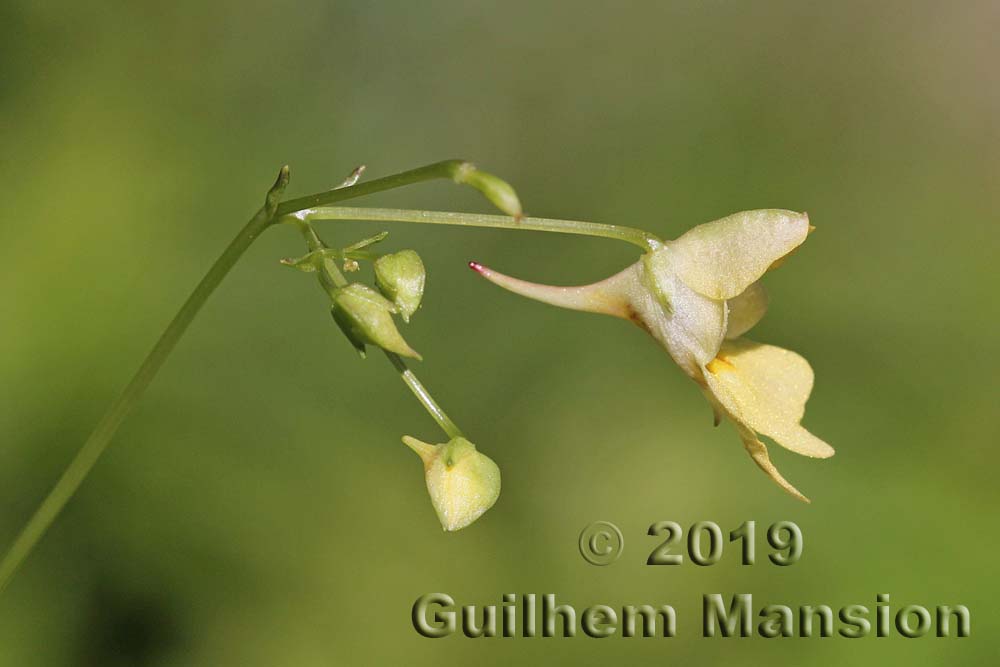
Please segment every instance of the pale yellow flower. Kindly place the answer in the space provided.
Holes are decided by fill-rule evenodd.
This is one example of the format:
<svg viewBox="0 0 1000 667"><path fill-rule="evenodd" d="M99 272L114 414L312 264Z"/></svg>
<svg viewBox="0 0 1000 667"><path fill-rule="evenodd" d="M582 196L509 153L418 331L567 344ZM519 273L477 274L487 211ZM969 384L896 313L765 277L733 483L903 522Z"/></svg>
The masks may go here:
<svg viewBox="0 0 1000 667"><path fill-rule="evenodd" d="M493 460L478 451L474 444L462 437L452 438L449 442L435 445L423 442L410 436L403 436L403 442L420 456L424 464L426 485L434 507L443 528L447 531L455 531L470 525L491 507L499 497L501 484L499 468Z"/></svg>
<svg viewBox="0 0 1000 667"><path fill-rule="evenodd" d="M767 436L790 451L823 459L833 455L834 449L799 425L813 384L813 372L804 358L790 351L740 338L763 317L769 300L758 280L803 242L811 229L807 215L783 210L768 209L738 213L694 228L681 237L645 254L638 262L604 281L580 287L555 287L518 280L473 263L471 267L492 282L518 294L550 304L582 311L608 314L635 322L661 344L680 368L700 386L716 413L716 423L724 416L733 423L752 459L779 485L797 498L809 501L777 472L759 435Z"/></svg>

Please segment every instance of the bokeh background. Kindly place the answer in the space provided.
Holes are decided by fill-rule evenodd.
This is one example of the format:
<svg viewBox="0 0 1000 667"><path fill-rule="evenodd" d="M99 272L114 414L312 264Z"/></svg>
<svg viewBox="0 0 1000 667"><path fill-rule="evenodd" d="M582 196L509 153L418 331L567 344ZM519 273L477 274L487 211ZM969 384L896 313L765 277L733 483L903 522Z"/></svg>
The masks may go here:
<svg viewBox="0 0 1000 667"><path fill-rule="evenodd" d="M751 337L800 351L818 376L804 424L838 448L834 459L815 462L772 447L777 465L815 502L807 507L786 496L752 465L731 428L715 428L700 392L643 333L618 321L553 309L503 293L467 272L470 258L526 278L569 284L599 279L635 260L633 248L610 241L534 234L392 225L387 248L418 248L430 272L424 307L404 333L426 359L416 370L459 424L504 470L502 499L482 520L459 534L443 534L427 501L419 461L398 440L403 433L436 441L437 429L378 355L361 362L334 326L313 280L276 263L303 248L290 229L266 233L213 297L93 474L0 600L0 665L236 665L618 663L671 660L683 664L986 664L998 658L997 550L997 270L1000 157L1000 8L993 2L546 3L382 2L273 4L236 2L50 3L7 0L0 6L0 169L4 206L0 232L0 538L7 545L215 256L258 205L280 164L293 165L292 196L329 188L360 162L372 178L452 156L472 159L515 184L529 214L633 225L667 237L737 210L771 207L807 210L818 230L782 269L767 276L772 308ZM592 604L672 603L680 616L678 639L423 640L410 627L410 607L419 594L446 591L463 604L497 604L504 592L551 592L580 609ZM895 604L965 603L973 612L972 639L700 639L701 594L755 593L755 603L868 605L887 591ZM715 567L645 567L648 524L669 519L683 524L797 521L806 536L805 557L794 567L738 566L734 548ZM365 204L489 212L476 193L441 182L372 197ZM576 552L578 531L598 518L617 522L626 536L625 555L609 568L590 567ZM346 243L384 226L328 223L326 235Z"/></svg>

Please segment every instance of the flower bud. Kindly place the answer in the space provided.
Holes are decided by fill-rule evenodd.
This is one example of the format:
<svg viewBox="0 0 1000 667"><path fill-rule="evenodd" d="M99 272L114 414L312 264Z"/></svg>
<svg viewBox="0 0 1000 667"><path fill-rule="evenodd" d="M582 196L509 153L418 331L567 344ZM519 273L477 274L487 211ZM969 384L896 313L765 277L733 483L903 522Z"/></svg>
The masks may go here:
<svg viewBox="0 0 1000 667"><path fill-rule="evenodd" d="M522 207L514 188L498 177L478 169L472 163L464 163L454 174L453 179L456 183L469 185L478 190L500 210L506 214L519 219L522 215Z"/></svg>
<svg viewBox="0 0 1000 667"><path fill-rule="evenodd" d="M403 321L408 322L410 317L419 307L424 289L425 279L425 268L419 256L414 250L404 250L399 252L379 257L374 264L376 282L380 291L395 304Z"/></svg>
<svg viewBox="0 0 1000 667"><path fill-rule="evenodd" d="M335 321L363 357L366 344L374 345L403 356L421 359L420 355L411 348L401 336L391 316L396 312L395 306L375 290L359 283L354 283L339 289L334 293L331 312Z"/></svg>
<svg viewBox="0 0 1000 667"><path fill-rule="evenodd" d="M419 455L424 462L426 482L433 505L444 530L455 531L463 528L474 522L494 504L499 496L501 483L499 467L491 459L478 451L473 443L462 437L453 438L447 443L432 445L404 435L403 442Z"/></svg>

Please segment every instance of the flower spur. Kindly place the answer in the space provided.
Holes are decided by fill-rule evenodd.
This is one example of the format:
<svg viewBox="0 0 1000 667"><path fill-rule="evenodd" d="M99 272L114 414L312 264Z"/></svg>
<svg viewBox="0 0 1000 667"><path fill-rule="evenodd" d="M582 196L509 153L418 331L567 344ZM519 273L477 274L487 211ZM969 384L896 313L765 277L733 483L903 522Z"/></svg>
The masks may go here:
<svg viewBox="0 0 1000 667"><path fill-rule="evenodd" d="M717 425L723 417L732 422L752 460L781 487L800 500L809 501L777 471L760 436L764 435L793 452L822 459L834 455L834 449L800 425L814 376L808 362L796 353L742 338L765 314L769 300L758 280L802 244L812 229L806 214L772 209L742 212L691 229L681 237L649 250L634 264L607 279L590 285L571 287L540 285L507 276L472 261L470 267L489 281L522 296L569 309L606 314L632 321L650 334L664 348L681 369L699 385L713 409Z"/></svg>

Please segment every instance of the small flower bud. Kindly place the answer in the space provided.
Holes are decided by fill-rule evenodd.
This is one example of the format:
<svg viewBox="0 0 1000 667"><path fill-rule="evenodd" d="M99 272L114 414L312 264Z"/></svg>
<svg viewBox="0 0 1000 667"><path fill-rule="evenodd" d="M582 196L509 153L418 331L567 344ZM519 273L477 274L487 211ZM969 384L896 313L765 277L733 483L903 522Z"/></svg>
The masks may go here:
<svg viewBox="0 0 1000 667"><path fill-rule="evenodd" d="M500 210L508 215L517 218L522 217L522 207L514 188L498 177L478 169L472 163L464 163L456 172L453 178L456 183L470 185L478 190Z"/></svg>
<svg viewBox="0 0 1000 667"><path fill-rule="evenodd" d="M382 256L375 261L374 266L376 282L381 292L394 303L404 321L409 323L409 318L419 307L424 289L425 279L425 268L419 256L414 250L404 250L399 252Z"/></svg>
<svg viewBox="0 0 1000 667"><path fill-rule="evenodd" d="M332 315L345 334L363 357L366 344L374 345L403 356L421 359L420 355L411 348L401 336L392 318L392 314L396 312L395 306L375 290L359 283L353 283L336 291L333 296Z"/></svg>
<svg viewBox="0 0 1000 667"><path fill-rule="evenodd" d="M432 445L405 435L402 441L421 457L424 463L427 488L440 522L446 531L456 531L474 522L496 502L500 492L500 472L495 462L477 450L474 444L462 437L453 438L447 443Z"/></svg>

